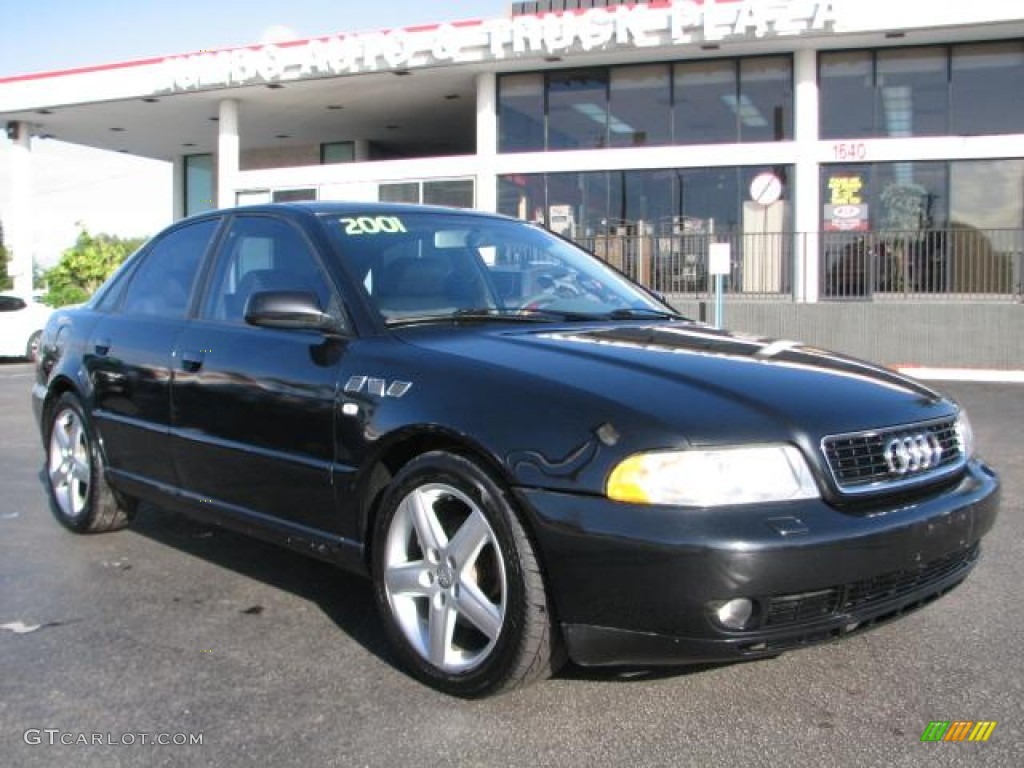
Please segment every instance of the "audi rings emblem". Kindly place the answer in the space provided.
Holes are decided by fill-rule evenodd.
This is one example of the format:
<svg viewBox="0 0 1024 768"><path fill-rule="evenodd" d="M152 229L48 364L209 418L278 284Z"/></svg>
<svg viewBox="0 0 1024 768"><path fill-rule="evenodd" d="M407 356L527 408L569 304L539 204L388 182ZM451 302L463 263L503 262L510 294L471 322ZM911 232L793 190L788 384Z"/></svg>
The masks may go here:
<svg viewBox="0 0 1024 768"><path fill-rule="evenodd" d="M884 458L890 473L899 476L928 470L939 465L944 450L935 434L929 433L919 433L917 434L895 436L886 443L884 454Z"/></svg>

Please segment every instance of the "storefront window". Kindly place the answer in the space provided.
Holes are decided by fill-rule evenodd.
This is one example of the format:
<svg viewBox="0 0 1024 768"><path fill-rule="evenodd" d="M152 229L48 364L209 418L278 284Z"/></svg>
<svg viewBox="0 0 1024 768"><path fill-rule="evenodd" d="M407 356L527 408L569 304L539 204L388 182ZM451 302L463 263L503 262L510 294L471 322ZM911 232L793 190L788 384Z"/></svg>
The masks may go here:
<svg viewBox="0 0 1024 768"><path fill-rule="evenodd" d="M738 136L737 125L740 100L737 89L735 60L712 60L677 64L674 71L675 85L675 144L703 144L736 142Z"/></svg>
<svg viewBox="0 0 1024 768"><path fill-rule="evenodd" d="M793 93L791 56L778 56L681 62L674 65L628 66L502 76L499 81L499 150L505 152L747 142L784 141L793 137Z"/></svg>
<svg viewBox="0 0 1024 768"><path fill-rule="evenodd" d="M185 205L184 216L188 216L215 209L214 175L213 157L210 153L184 156L184 176L185 189L184 199Z"/></svg>
<svg viewBox="0 0 1024 768"><path fill-rule="evenodd" d="M309 201L317 200L317 190L314 188L296 188L292 189L274 190L272 194L272 201L276 203L286 202Z"/></svg>
<svg viewBox="0 0 1024 768"><path fill-rule="evenodd" d="M791 59L787 57L741 58L739 100L735 103L740 129L740 142L750 142L780 141L792 138L793 99Z"/></svg>
<svg viewBox="0 0 1024 768"><path fill-rule="evenodd" d="M499 212L541 223L569 238L586 238L607 235L668 234L694 230L725 235L732 234L788 231L790 225L788 167L771 168L730 166L721 168L699 168L518 175L503 176L499 182ZM767 219L758 219L754 229L753 218L745 213L748 207L758 205L749 201L749 186L754 177L763 172L773 172L783 183L782 205Z"/></svg>
<svg viewBox="0 0 1024 768"><path fill-rule="evenodd" d="M608 71L604 69L550 74L548 80L548 149L584 149L605 147L608 143Z"/></svg>
<svg viewBox="0 0 1024 768"><path fill-rule="evenodd" d="M355 143L351 141L345 141L341 142L333 142L321 144L321 164L350 163L355 161Z"/></svg>
<svg viewBox="0 0 1024 768"><path fill-rule="evenodd" d="M380 184L378 191L379 201L391 203L411 203L415 204L420 202L420 195L419 182L400 182L398 183L392 183Z"/></svg>
<svg viewBox="0 0 1024 768"><path fill-rule="evenodd" d="M499 150L503 152L532 151L542 151L545 147L545 139L544 76L538 72L533 74L503 76L499 82L499 101L498 110L499 132Z"/></svg>
<svg viewBox="0 0 1024 768"><path fill-rule="evenodd" d="M400 182L380 184L378 188L378 198L381 202L438 205L453 207L470 208L474 207L474 196L475 190L474 181L470 179L446 179L448 180Z"/></svg>
<svg viewBox="0 0 1024 768"><path fill-rule="evenodd" d="M499 181L499 212L542 223L556 232L575 241L641 283L667 293L702 294L709 290L707 259L711 242L730 242L732 249L732 268L726 287L729 292L760 294L786 294L791 290L792 240L787 168L733 167L720 168L667 169L519 175L504 176ZM773 173L783 184L782 198L768 205L749 200L750 182L761 173Z"/></svg>
<svg viewBox="0 0 1024 768"><path fill-rule="evenodd" d="M670 108L671 86L668 67L664 65L615 68L611 70L610 89L609 145L615 147L671 144L671 112Z"/></svg>
<svg viewBox="0 0 1024 768"><path fill-rule="evenodd" d="M871 137L874 130L874 95L873 56L870 51L845 51L819 54L820 106L820 134L823 139Z"/></svg>
<svg viewBox="0 0 1024 768"><path fill-rule="evenodd" d="M949 93L946 48L908 48L904 49L878 51L877 68L876 113L879 122L877 129L880 135L891 137L942 135L948 131L948 109Z"/></svg>
<svg viewBox="0 0 1024 768"><path fill-rule="evenodd" d="M1024 133L1024 99L1019 97L1021 85L1024 80L1024 43L1017 41L1006 43L962 45L953 47L951 68L953 101L951 132L955 135L971 135ZM1019 218L1014 226L1021 224Z"/></svg>
<svg viewBox="0 0 1024 768"><path fill-rule="evenodd" d="M472 208L474 204L474 181L467 179L453 179L451 180L427 181L423 182L422 203L430 205L438 205L462 208Z"/></svg>
<svg viewBox="0 0 1024 768"><path fill-rule="evenodd" d="M950 227L983 230L1008 229L1019 229L1024 226L1024 158L976 161L958 161L950 163Z"/></svg>

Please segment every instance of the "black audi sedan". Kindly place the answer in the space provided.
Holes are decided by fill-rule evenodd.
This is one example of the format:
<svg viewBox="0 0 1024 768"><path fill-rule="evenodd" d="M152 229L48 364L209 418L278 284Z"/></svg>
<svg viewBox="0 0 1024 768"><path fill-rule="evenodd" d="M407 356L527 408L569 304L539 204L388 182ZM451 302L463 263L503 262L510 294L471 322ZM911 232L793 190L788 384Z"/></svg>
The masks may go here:
<svg viewBox="0 0 1024 768"><path fill-rule="evenodd" d="M121 529L141 500L263 538L368 575L396 657L419 679L453 695L478 696L509 689L553 672L566 657L581 665L662 664L755 659L867 628L928 603L958 585L978 562L980 541L996 518L1000 483L975 454L967 414L952 401L892 371L803 345L721 332L691 321L596 258L538 226L496 215L418 206L319 203L271 205L215 211L178 222L147 242L84 306L55 312L44 333L32 400L45 445L48 494L58 522L78 533Z"/></svg>

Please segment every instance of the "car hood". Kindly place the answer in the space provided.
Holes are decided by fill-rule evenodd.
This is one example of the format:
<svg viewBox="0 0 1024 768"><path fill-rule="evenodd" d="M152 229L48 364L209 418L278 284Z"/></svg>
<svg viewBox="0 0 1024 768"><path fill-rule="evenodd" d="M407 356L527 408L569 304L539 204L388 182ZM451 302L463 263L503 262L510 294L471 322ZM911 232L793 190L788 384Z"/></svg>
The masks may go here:
<svg viewBox="0 0 1024 768"><path fill-rule="evenodd" d="M495 326L406 329L402 338L432 353L467 358L466 371L482 364L501 371L495 402L514 402L517 381L545 379L555 392L570 388L580 396L580 411L599 409L609 421L628 431L630 418L661 426L695 444L722 444L802 437L809 441L828 435L905 424L954 414L956 406L919 383L884 368L791 341L778 341L720 331L694 323L630 323L529 328Z"/></svg>

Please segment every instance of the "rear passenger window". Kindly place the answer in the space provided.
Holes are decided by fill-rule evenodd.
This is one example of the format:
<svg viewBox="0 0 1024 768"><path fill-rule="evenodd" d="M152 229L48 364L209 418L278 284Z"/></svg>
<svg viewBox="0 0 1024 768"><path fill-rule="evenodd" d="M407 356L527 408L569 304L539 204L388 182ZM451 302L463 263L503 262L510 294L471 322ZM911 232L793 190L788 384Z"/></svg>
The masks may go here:
<svg viewBox="0 0 1024 768"><path fill-rule="evenodd" d="M237 216L231 225L222 245L216 271L201 313L207 319L233 323L244 323L246 305L253 293L269 291L306 291L316 295L323 310L330 310L331 292L317 260L306 241L295 227L279 219L265 216Z"/></svg>
<svg viewBox="0 0 1024 768"><path fill-rule="evenodd" d="M187 310L194 282L207 247L219 223L218 219L207 219L175 230L154 244L133 274L124 299L123 312L131 314L138 314L169 318L183 318Z"/></svg>

